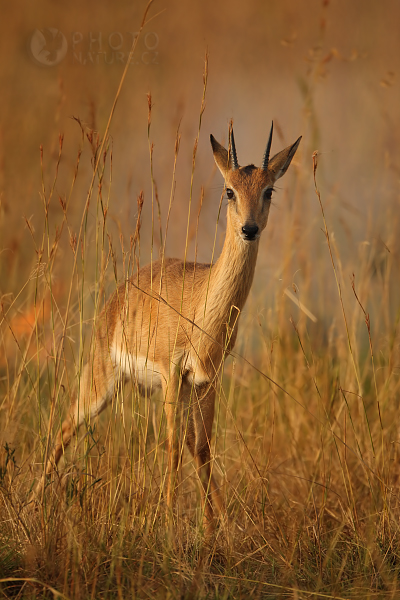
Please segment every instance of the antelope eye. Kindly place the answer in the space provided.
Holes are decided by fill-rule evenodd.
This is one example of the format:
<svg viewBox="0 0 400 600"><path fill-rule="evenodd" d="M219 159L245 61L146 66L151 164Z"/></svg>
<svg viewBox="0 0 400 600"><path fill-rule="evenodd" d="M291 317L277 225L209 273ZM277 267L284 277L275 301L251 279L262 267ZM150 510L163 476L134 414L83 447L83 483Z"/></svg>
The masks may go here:
<svg viewBox="0 0 400 600"><path fill-rule="evenodd" d="M233 199L234 197L234 193L232 189L228 188L226 190L227 198L229 199Z"/></svg>
<svg viewBox="0 0 400 600"><path fill-rule="evenodd" d="M265 190L264 195L264 200L271 200L272 196L272 188L268 188L270 189Z"/></svg>

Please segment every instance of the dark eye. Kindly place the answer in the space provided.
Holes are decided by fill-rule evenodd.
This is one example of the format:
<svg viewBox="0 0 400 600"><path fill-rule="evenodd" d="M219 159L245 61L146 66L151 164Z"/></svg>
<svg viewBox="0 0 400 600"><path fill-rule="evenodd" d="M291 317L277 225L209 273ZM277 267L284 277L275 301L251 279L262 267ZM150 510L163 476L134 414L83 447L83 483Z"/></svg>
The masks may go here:
<svg viewBox="0 0 400 600"><path fill-rule="evenodd" d="M272 196L273 189L271 188L270 188L264 191L264 200L271 200Z"/></svg>
<svg viewBox="0 0 400 600"><path fill-rule="evenodd" d="M228 188L226 190L227 198L229 199L233 199L234 197L234 193L232 189Z"/></svg>

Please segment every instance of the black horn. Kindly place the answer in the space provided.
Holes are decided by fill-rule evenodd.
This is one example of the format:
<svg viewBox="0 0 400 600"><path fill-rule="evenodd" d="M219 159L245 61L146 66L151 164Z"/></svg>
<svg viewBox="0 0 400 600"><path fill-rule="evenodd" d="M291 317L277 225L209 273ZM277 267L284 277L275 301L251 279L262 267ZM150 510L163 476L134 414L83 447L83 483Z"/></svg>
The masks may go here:
<svg viewBox="0 0 400 600"><path fill-rule="evenodd" d="M266 149L264 155L261 168L264 170L267 170L269 161L271 146L272 142L273 128L273 121L272 121L270 133Z"/></svg>
<svg viewBox="0 0 400 600"><path fill-rule="evenodd" d="M229 131L230 139L230 148L229 146L230 154L230 163L232 170L236 170L239 169L239 164L237 158L235 143L234 138L232 122L231 122Z"/></svg>

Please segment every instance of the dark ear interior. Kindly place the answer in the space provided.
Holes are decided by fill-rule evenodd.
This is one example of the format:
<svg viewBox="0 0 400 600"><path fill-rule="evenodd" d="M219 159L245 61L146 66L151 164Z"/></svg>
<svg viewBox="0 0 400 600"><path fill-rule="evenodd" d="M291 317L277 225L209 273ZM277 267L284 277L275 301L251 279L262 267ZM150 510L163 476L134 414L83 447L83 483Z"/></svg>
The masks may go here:
<svg viewBox="0 0 400 600"><path fill-rule="evenodd" d="M275 181L284 175L288 168L291 162L293 157L296 152L302 137L300 136L295 143L276 154L268 163L268 171L272 174Z"/></svg>
<svg viewBox="0 0 400 600"><path fill-rule="evenodd" d="M224 177L229 169L229 160L228 151L215 139L213 135L210 135L210 139L213 151L214 159L219 169Z"/></svg>

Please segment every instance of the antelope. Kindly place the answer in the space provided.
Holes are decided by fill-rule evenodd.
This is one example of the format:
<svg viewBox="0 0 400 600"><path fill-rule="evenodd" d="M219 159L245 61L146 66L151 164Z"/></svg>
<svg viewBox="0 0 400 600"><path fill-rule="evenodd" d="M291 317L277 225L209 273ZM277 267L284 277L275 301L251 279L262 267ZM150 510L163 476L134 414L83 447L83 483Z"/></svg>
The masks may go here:
<svg viewBox="0 0 400 600"><path fill-rule="evenodd" d="M138 271L135 278L129 279L118 287L98 318L91 355L83 370L77 399L73 402L58 434L53 452L44 468L44 474L36 489L36 493L43 487L46 476L51 474L82 422L98 416L111 401L118 385L123 379L131 379L142 389L147 388L149 392L162 388L167 426L168 476L167 485L167 507L171 513L183 446L185 441L193 457L200 482L204 529L209 532L214 529L213 506L221 513L222 505L218 487L212 472L210 446L214 416L216 380L226 357L233 348L237 337L239 316L244 306L253 281L261 233L266 226L275 182L286 173L302 137L270 159L273 123L260 169L252 164L242 167L238 163L233 130L230 124L228 150L210 136L214 159L224 179L228 202L226 234L221 255L213 265L184 262L178 259L166 259L154 262Z"/></svg>

